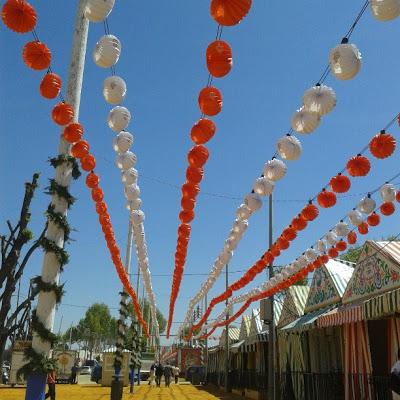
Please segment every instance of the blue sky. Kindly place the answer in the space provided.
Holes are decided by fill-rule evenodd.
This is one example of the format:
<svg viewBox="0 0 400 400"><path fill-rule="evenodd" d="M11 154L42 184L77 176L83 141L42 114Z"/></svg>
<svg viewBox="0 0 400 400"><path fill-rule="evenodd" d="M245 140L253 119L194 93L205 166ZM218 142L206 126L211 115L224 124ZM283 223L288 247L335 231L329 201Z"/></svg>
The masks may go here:
<svg viewBox="0 0 400 400"><path fill-rule="evenodd" d="M208 146L210 154L200 191L223 195L228 198L201 194L198 199L186 267L186 273L208 273L226 238L241 198L249 192L264 164L274 152L276 140L287 132L292 114L301 104L303 92L316 82L327 64L329 50L341 41L364 1L306 1L286 3L255 1L248 16L240 25L223 29L222 38L232 46L234 67L228 77L213 81L223 94L223 111L214 119L218 131ZM124 105L131 110L133 118L128 128L135 136L134 151L137 156L152 274L171 274L173 270L181 185L184 180L187 152L191 146L190 128L199 117L197 102L198 91L206 84L205 49L215 36L216 25L209 15L209 1L165 1L149 0L145 2L118 1L109 19L110 31L122 41L122 54L115 69L127 81L128 91ZM399 20L384 23L374 20L368 8L352 37L363 56L361 72L351 81L336 81L331 75L325 82L337 92L337 106L313 134L301 138L304 152L300 160L289 163L288 175L275 187L274 230L278 234L307 201L354 155L399 111L398 97L400 85L397 79L400 63L397 53L400 30ZM1 25L0 100L0 116L2 123L0 170L1 181L0 210L1 231L6 230L5 219L16 220L25 182L36 171L41 171L41 187L33 203L32 229L37 235L44 223L43 213L49 201L43 191L53 173L46 160L57 151L59 130L50 120L50 111L54 103L40 97L38 87L43 74L27 69L22 61L21 51L25 42L32 40L30 35L17 35ZM74 240L67 248L72 258L61 279L66 285L66 294L57 313L55 331L59 328L62 316L62 331L80 319L88 305L100 301L117 308L120 285L106 248L89 193L81 179L73 184L71 191L79 200L69 213L70 223L76 230L72 236ZM123 250L126 244L128 217L119 172L114 165L115 154L111 145L114 134L105 123L110 107L102 97L102 82L111 72L96 67L90 56L97 40L104 33L102 24L91 24L82 95L80 120L97 161L97 166L119 244ZM362 193L375 188L400 170L397 152L390 159L372 162L372 172L365 178L354 179L348 196L340 199L336 207L321 212L321 217L307 228L277 262L290 262L324 233L355 205ZM47 2L32 1L39 15L38 35L53 51L52 69L66 80L76 2L55 2L50 8ZM250 225L231 262L231 271L243 270L252 265L267 247L268 233L266 201L265 206L251 219ZM190 299L205 277L185 276L175 310L175 321L182 321ZM172 277L154 276L153 283L159 308L167 315ZM399 233L394 217L383 220L367 237L376 238ZM22 292L26 293L26 281L40 271L43 255L38 251L25 272ZM211 295L219 294L224 284L222 277L212 290ZM396 124L390 131L397 137L399 128ZM263 281L260 276L252 286ZM236 272L231 279L241 276Z"/></svg>

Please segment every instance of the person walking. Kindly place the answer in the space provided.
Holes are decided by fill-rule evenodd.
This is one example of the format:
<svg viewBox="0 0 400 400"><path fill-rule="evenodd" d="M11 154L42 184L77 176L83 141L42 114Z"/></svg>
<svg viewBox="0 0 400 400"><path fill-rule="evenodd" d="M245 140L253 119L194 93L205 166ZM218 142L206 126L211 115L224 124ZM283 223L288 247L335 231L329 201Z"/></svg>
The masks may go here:
<svg viewBox="0 0 400 400"><path fill-rule="evenodd" d="M76 384L77 382L77 376L78 368L76 362L72 367L71 369L70 384Z"/></svg>
<svg viewBox="0 0 400 400"><path fill-rule="evenodd" d="M56 375L55 370L53 370L49 372L47 376L48 392L46 393L45 398L46 399L50 397L50 400L55 400L56 398L55 383L56 385Z"/></svg>
<svg viewBox="0 0 400 400"><path fill-rule="evenodd" d="M392 391L392 396L393 400L397 400L400 399L400 347L398 350L397 359L391 369L390 380L390 388Z"/></svg>
<svg viewBox="0 0 400 400"><path fill-rule="evenodd" d="M178 366L174 366L174 368L173 373L174 371L175 384L178 384L179 378L180 370Z"/></svg>
<svg viewBox="0 0 400 400"><path fill-rule="evenodd" d="M168 362L164 369L165 385L167 387L171 386L170 385L172 373L172 369Z"/></svg>
<svg viewBox="0 0 400 400"><path fill-rule="evenodd" d="M164 369L161 363L158 363L155 368L155 378L157 387L160 387L161 381L162 376L164 372Z"/></svg>
<svg viewBox="0 0 400 400"><path fill-rule="evenodd" d="M155 378L155 369L156 367L154 363L153 363L150 368L150 372L148 385L153 386L153 385Z"/></svg>

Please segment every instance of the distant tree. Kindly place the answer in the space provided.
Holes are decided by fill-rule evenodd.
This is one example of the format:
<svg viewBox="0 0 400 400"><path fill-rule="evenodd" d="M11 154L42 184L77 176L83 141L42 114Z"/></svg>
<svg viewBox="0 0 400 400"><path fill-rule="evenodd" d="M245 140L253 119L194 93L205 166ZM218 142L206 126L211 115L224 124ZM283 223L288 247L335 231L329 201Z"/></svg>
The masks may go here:
<svg viewBox="0 0 400 400"><path fill-rule="evenodd" d="M156 311L160 334L164 332L166 328L166 322L167 322L163 315L161 311L157 308ZM144 319L149 321L150 323L151 321L150 308L149 303L147 299L144 300L144 301L142 313L144 317ZM131 318L135 319L135 315L133 310L133 306L131 302L129 302L128 305L128 311Z"/></svg>
<svg viewBox="0 0 400 400"><path fill-rule="evenodd" d="M20 211L19 219L17 223L13 226L11 222L7 220L8 233L4 235L0 235L1 251L0 286L0 361L2 360L5 347L7 340L19 332L29 317L30 305L37 292L36 288L30 290L27 298L20 302L16 308L12 311L12 297L28 263L32 255L42 244L46 228L45 227L37 239L33 241L25 252L24 249L33 239L33 234L28 227L31 218L30 207L35 191L38 186L39 173L35 173L32 178L32 182L25 182L25 192Z"/></svg>

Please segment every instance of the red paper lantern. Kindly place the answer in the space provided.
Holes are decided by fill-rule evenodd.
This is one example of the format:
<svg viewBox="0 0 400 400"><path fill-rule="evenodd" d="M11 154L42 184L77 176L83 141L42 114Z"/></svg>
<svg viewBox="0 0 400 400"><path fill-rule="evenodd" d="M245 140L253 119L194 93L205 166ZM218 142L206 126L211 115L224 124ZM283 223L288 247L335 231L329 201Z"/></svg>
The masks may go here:
<svg viewBox="0 0 400 400"><path fill-rule="evenodd" d="M275 258L280 256L280 249L277 247L279 246L273 245L271 249L270 250L273 257L275 257Z"/></svg>
<svg viewBox="0 0 400 400"><path fill-rule="evenodd" d="M397 191L396 194L396 201L399 202L400 202L400 191Z"/></svg>
<svg viewBox="0 0 400 400"><path fill-rule="evenodd" d="M375 226L379 225L380 221L380 216L374 212L368 216L367 221L368 225L373 226Z"/></svg>
<svg viewBox="0 0 400 400"><path fill-rule="evenodd" d="M384 202L380 207L380 211L384 216L388 216L394 213L395 209L394 203L390 202Z"/></svg>
<svg viewBox="0 0 400 400"><path fill-rule="evenodd" d="M386 158L392 155L395 150L396 146L396 141L394 137L383 130L378 134L370 141L369 148L372 155L377 158L382 159Z"/></svg>
<svg viewBox="0 0 400 400"><path fill-rule="evenodd" d="M107 212L107 208L106 203L102 202L98 202L97 204L96 202L96 210L97 214L102 215L106 214Z"/></svg>
<svg viewBox="0 0 400 400"><path fill-rule="evenodd" d="M250 9L252 4L252 0L212 0L210 6L210 12L213 19L219 24L225 26L232 26L238 24L248 13Z"/></svg>
<svg viewBox="0 0 400 400"><path fill-rule="evenodd" d="M347 243L343 240L341 240L336 243L336 249L341 252L345 251L347 247Z"/></svg>
<svg viewBox="0 0 400 400"><path fill-rule="evenodd" d="M319 213L319 211L317 207L313 204L311 203L306 206L305 206L301 212L301 216L304 220L308 221L312 221L316 219Z"/></svg>
<svg viewBox="0 0 400 400"><path fill-rule="evenodd" d="M93 171L96 165L96 161L94 156L90 154L86 154L81 160L81 165L82 169L86 171Z"/></svg>
<svg viewBox="0 0 400 400"><path fill-rule="evenodd" d="M207 162L209 155L209 153L206 147L202 145L196 145L190 150L188 155L188 159L190 166L197 168L201 168Z"/></svg>
<svg viewBox="0 0 400 400"><path fill-rule="evenodd" d="M104 194L101 188L97 187L96 187L92 189L91 193L93 201L97 202L101 202L103 200Z"/></svg>
<svg viewBox="0 0 400 400"><path fill-rule="evenodd" d="M336 203L336 196L334 192L332 192L328 191L324 189L318 194L317 199L317 201L319 205L323 208L329 208L335 205Z"/></svg>
<svg viewBox="0 0 400 400"><path fill-rule="evenodd" d="M328 251L328 253L329 257L333 259L338 257L339 254L337 249L333 247L331 247Z"/></svg>
<svg viewBox="0 0 400 400"><path fill-rule="evenodd" d="M269 250L265 252L262 257L266 263L268 265L272 264L274 260L274 257L270 251Z"/></svg>
<svg viewBox="0 0 400 400"><path fill-rule="evenodd" d="M81 140L77 142L71 147L71 154L73 157L81 159L82 158L88 154L90 147L88 142L84 140Z"/></svg>
<svg viewBox="0 0 400 400"><path fill-rule="evenodd" d="M347 240L350 245L352 245L356 243L357 241L357 234L353 231L351 231L347 236Z"/></svg>
<svg viewBox="0 0 400 400"><path fill-rule="evenodd" d="M281 251L284 250L288 249L290 245L290 242L284 238L283 237L279 237L281 238L278 238L277 243L276 241L278 247Z"/></svg>
<svg viewBox="0 0 400 400"><path fill-rule="evenodd" d="M111 223L109 215L100 215L99 217L99 221L102 227L107 226L111 226ZM92 193L92 198L93 196L93 191ZM102 193L103 192L99 193L102 194Z"/></svg>
<svg viewBox="0 0 400 400"><path fill-rule="evenodd" d="M26 65L30 68L34 70L43 70L49 68L51 61L51 53L47 46L43 43L38 41L32 41L25 44L23 51L23 59Z"/></svg>
<svg viewBox="0 0 400 400"><path fill-rule="evenodd" d="M190 223L194 218L194 214L193 210L182 210L179 215L179 219L180 219L182 223Z"/></svg>
<svg viewBox="0 0 400 400"><path fill-rule="evenodd" d="M195 184L199 184L203 178L204 172L203 168L197 168L189 166L186 171L186 177L187 181Z"/></svg>
<svg viewBox="0 0 400 400"><path fill-rule="evenodd" d="M178 229L178 234L187 237L191 236L190 235L191 229L190 225L184 223L180 225Z"/></svg>
<svg viewBox="0 0 400 400"><path fill-rule="evenodd" d="M56 98L59 94L61 90L61 86L62 82L60 76L54 73L47 73L43 78L41 82L39 87L40 93L43 97L48 99L52 99Z"/></svg>
<svg viewBox="0 0 400 400"><path fill-rule="evenodd" d="M86 178L86 186L89 188L93 189L97 187L99 183L99 176L92 172L88 174Z"/></svg>
<svg viewBox="0 0 400 400"><path fill-rule="evenodd" d="M84 130L83 129L82 125L78 123L71 123L64 129L63 136L64 140L71 144L77 142L81 139Z"/></svg>
<svg viewBox="0 0 400 400"><path fill-rule="evenodd" d="M343 193L347 192L350 188L351 187L351 183L350 179L346 176L339 173L339 174L330 179L330 185L333 192L339 193Z"/></svg>
<svg viewBox="0 0 400 400"><path fill-rule="evenodd" d="M26 33L32 31L35 27L37 18L35 9L26 1L22 0L7 0L3 6L2 11L2 18L3 22L7 27L15 32L20 33Z"/></svg>
<svg viewBox="0 0 400 400"><path fill-rule="evenodd" d="M295 231L300 231L306 228L307 224L307 221L300 216L293 218L291 225Z"/></svg>
<svg viewBox="0 0 400 400"><path fill-rule="evenodd" d="M322 266L322 264L326 264L329 260L329 259L328 255L324 254L320 256L321 264Z"/></svg>
<svg viewBox="0 0 400 400"><path fill-rule="evenodd" d="M185 197L184 196L181 200L181 206L183 210L193 210L195 207L195 200L191 198Z"/></svg>
<svg viewBox="0 0 400 400"><path fill-rule="evenodd" d="M56 104L52 111L52 118L55 123L59 125L68 125L73 120L74 116L74 110L72 106L68 104L64 103L60 103Z"/></svg>
<svg viewBox="0 0 400 400"><path fill-rule="evenodd" d="M197 144L203 144L209 141L214 135L216 130L216 126L212 120L206 118L202 118L197 121L194 125L191 130L191 139Z"/></svg>
<svg viewBox="0 0 400 400"><path fill-rule="evenodd" d="M186 198L194 199L198 194L200 190L199 186L190 182L186 182L183 186L182 184L182 193L183 197L188 197Z"/></svg>
<svg viewBox="0 0 400 400"><path fill-rule="evenodd" d="M228 74L232 67L232 52L231 48L227 42L220 40L216 40L209 45L206 52L206 57L207 67L210 74L215 77L222 77Z"/></svg>
<svg viewBox="0 0 400 400"><path fill-rule="evenodd" d="M362 222L358 227L358 230L360 234L364 235L368 233L369 229L369 227L367 223L366 222Z"/></svg>
<svg viewBox="0 0 400 400"><path fill-rule="evenodd" d="M199 94L198 101L201 112L206 115L211 116L217 115L221 111L222 107L222 96L220 92L217 88L209 86L211 87L206 87L201 90Z"/></svg>
<svg viewBox="0 0 400 400"><path fill-rule="evenodd" d="M293 241L297 236L296 230L291 226L289 227L284 229L282 235L285 239L289 241Z"/></svg>
<svg viewBox="0 0 400 400"><path fill-rule="evenodd" d="M366 157L359 154L349 160L346 167L349 174L350 175L354 177L358 177L365 176L369 173L371 167L370 162Z"/></svg>

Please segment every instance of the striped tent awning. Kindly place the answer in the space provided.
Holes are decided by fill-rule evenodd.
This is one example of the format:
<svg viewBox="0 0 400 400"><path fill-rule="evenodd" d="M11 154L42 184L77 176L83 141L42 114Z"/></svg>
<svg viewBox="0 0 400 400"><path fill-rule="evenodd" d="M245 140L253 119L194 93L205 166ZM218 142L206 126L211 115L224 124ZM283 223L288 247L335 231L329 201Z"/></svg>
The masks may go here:
<svg viewBox="0 0 400 400"><path fill-rule="evenodd" d="M364 319L363 308L361 305L351 307L342 309L337 308L321 316L317 320L317 325L319 328L323 328L327 327L336 326L362 321Z"/></svg>
<svg viewBox="0 0 400 400"><path fill-rule="evenodd" d="M316 322L318 318L332 310L333 306L329 306L309 313L304 315L296 320L285 326L279 330L279 333L288 333L292 331L303 331L311 329L316 326Z"/></svg>
<svg viewBox="0 0 400 400"><path fill-rule="evenodd" d="M364 314L367 319L376 319L400 313L400 289L396 289L396 290L384 293L384 294L373 298L365 302L363 308Z"/></svg>

